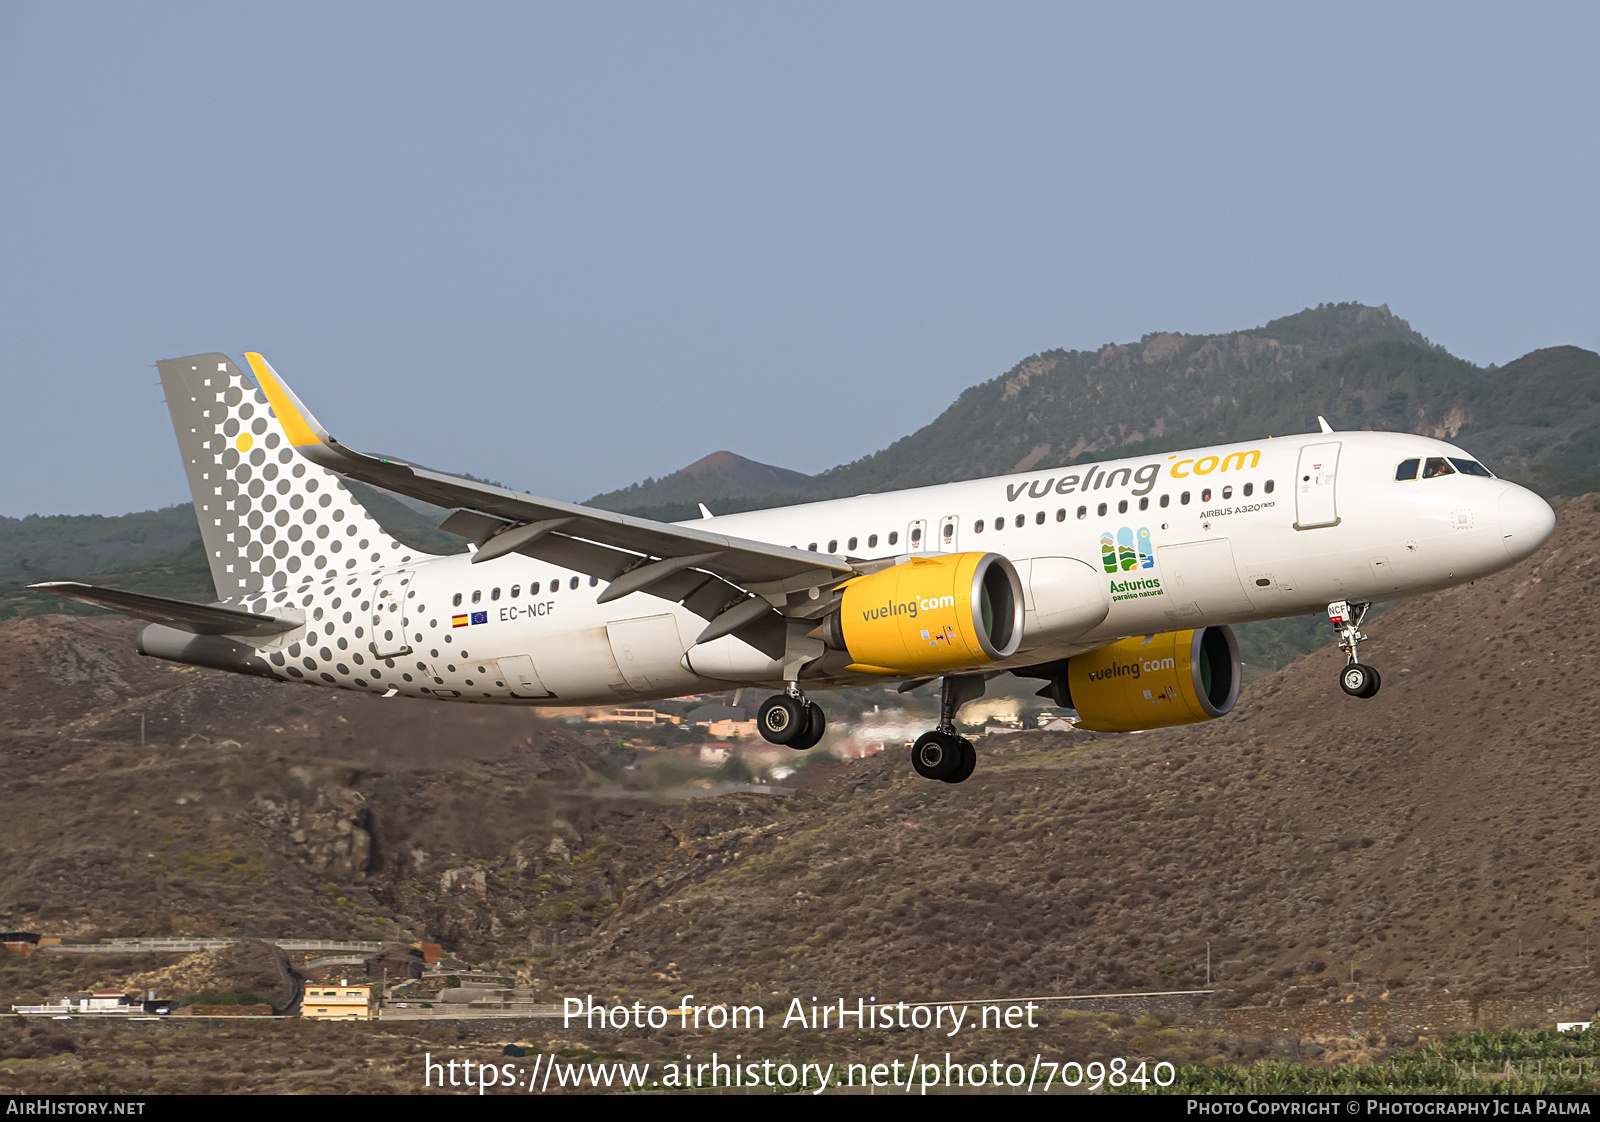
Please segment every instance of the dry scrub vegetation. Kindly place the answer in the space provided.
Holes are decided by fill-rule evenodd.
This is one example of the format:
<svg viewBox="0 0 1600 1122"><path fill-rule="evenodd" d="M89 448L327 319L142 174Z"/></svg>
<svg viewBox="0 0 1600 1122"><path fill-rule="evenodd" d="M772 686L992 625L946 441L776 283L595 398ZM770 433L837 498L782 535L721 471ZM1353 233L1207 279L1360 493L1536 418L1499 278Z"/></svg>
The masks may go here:
<svg viewBox="0 0 1600 1122"><path fill-rule="evenodd" d="M1249 686L1235 714L1207 726L1130 736L1031 733L982 741L975 777L955 788L918 781L898 755L809 766L790 781L797 793L668 800L634 797L604 745L529 713L332 695L152 663L132 655L132 627L112 621L42 617L0 625L0 680L7 692L0 799L0 927L72 935L201 934L443 941L461 962L487 962L552 999L585 992L651 1000L690 992L781 1007L791 995L926 999L1204 988L1208 942L1216 994L1181 1034L1250 1014L1277 1018L1182 1047L1198 1060L1285 1036L1350 1055L1349 1017L1392 1025L1358 1047L1383 1047L1405 1036L1390 1009L1446 1009L1412 1025L1587 1015L1600 999L1592 928L1600 914L1600 861L1593 838L1598 668L1587 637L1600 633L1600 513L1592 496L1563 506L1555 539L1532 560L1484 582L1404 603L1375 623L1369 657L1384 670L1383 693L1363 703L1337 692L1337 652L1323 650ZM151 956L119 964L44 954L0 965L0 1003L157 972L174 964Z"/></svg>

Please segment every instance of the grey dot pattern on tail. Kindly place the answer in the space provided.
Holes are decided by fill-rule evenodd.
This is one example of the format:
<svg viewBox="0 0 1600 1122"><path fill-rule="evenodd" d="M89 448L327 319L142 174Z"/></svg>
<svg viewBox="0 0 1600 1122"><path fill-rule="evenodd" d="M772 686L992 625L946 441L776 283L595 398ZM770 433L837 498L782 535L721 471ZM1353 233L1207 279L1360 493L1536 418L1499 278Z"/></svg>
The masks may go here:
<svg viewBox="0 0 1600 1122"><path fill-rule="evenodd" d="M413 551L386 534L334 473L300 456L289 443L265 395L230 361L202 379L210 396L200 413L212 430L200 446L211 461L201 478L209 490L197 513L212 524L217 555L214 571L224 603L237 603L259 613L292 606L307 612L307 628L289 643L264 643L257 652L281 678L313 684L416 693L429 676L412 672L393 658L395 624L385 647L374 646L374 603L397 613L409 592L409 573L394 572L413 560Z"/></svg>

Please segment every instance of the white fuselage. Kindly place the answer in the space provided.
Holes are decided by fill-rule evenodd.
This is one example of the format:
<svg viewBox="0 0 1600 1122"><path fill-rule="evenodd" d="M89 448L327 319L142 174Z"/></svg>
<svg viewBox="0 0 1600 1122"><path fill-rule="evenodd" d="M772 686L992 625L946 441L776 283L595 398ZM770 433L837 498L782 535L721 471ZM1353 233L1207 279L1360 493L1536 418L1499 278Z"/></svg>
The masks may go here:
<svg viewBox="0 0 1600 1122"><path fill-rule="evenodd" d="M1396 433L1342 432L1295 436L729 515L694 523L731 536L866 559L927 552L991 551L1011 559L1023 581L1027 610L1021 649L997 668L1041 664L1131 635L1321 611L1333 600L1391 600L1461 583L1501 569L1536 550L1553 528L1553 513L1537 495L1503 480L1460 473L1397 481L1396 468L1404 459L1471 458L1463 449L1429 438ZM301 588L308 627L256 647L280 678L462 700L565 705L667 697L743 684L782 685L783 664L730 637L695 647L706 621L677 604L641 592L599 605L600 582L518 554L474 565L468 555L421 559L402 568ZM386 618L392 632L403 612L403 635L374 660L369 645L375 616L390 602L403 603ZM861 684L875 679L832 671L820 678L801 674L816 688Z"/></svg>

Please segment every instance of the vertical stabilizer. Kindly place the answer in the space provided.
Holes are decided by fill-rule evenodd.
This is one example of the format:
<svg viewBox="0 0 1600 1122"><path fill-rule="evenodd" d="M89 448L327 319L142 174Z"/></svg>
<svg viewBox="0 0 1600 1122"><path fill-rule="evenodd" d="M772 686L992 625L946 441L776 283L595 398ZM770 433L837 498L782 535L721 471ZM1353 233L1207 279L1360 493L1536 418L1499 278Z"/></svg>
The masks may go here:
<svg viewBox="0 0 1600 1122"><path fill-rule="evenodd" d="M262 390L225 355L214 353L160 361L158 366L219 600L232 601L361 568L395 565L412 560L416 552L389 537L334 473L313 463L294 449Z"/></svg>

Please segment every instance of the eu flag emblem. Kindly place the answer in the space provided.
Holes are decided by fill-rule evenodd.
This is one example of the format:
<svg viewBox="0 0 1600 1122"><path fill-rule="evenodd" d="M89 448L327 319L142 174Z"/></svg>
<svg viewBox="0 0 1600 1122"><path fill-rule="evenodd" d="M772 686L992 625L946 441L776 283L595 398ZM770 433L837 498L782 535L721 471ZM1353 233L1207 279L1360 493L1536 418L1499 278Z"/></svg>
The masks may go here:
<svg viewBox="0 0 1600 1122"><path fill-rule="evenodd" d="M483 624L487 622L487 611L471 612L471 623L475 625L478 624Z"/></svg>

